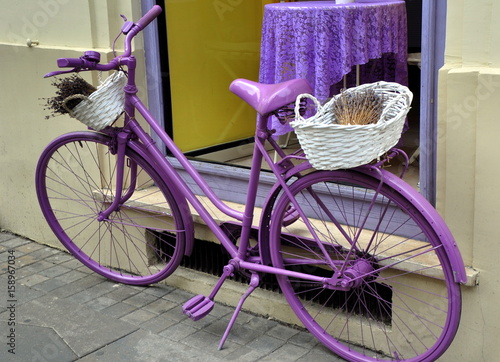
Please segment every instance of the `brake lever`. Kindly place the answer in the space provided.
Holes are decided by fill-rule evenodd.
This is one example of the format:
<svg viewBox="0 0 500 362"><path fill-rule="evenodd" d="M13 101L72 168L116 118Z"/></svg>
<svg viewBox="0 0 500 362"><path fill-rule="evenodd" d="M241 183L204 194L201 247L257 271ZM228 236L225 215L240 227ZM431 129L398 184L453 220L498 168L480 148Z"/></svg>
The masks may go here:
<svg viewBox="0 0 500 362"><path fill-rule="evenodd" d="M46 78L63 74L78 72L81 70L78 68L74 68L70 70L58 71L56 71L50 72L44 75L44 78Z"/></svg>
<svg viewBox="0 0 500 362"><path fill-rule="evenodd" d="M120 15L124 21L124 23L121 30L124 35L125 33L125 35L132 29L135 24L132 21L128 21L125 15Z"/></svg>

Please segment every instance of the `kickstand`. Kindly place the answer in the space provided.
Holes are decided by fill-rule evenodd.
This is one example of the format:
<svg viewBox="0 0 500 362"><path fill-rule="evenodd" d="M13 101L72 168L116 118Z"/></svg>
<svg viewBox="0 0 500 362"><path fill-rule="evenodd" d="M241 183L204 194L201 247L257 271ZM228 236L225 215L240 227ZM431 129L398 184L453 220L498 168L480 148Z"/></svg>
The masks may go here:
<svg viewBox="0 0 500 362"><path fill-rule="evenodd" d="M248 296L259 286L260 282L260 276L256 273L252 273L250 284L250 286L247 291L243 294L232 316L230 321L220 342L217 350L221 350L229 334L231 329L235 322L238 315L241 310L244 303Z"/></svg>

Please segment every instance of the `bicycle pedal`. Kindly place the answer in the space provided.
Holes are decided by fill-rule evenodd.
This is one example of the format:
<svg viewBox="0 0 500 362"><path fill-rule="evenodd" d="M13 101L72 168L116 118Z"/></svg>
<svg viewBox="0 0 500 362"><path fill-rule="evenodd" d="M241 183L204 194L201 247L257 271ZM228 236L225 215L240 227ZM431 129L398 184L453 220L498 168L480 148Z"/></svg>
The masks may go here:
<svg viewBox="0 0 500 362"><path fill-rule="evenodd" d="M182 306L183 312L186 315L192 320L196 321L204 317L210 313L214 306L214 301L202 295L197 295L189 300Z"/></svg>

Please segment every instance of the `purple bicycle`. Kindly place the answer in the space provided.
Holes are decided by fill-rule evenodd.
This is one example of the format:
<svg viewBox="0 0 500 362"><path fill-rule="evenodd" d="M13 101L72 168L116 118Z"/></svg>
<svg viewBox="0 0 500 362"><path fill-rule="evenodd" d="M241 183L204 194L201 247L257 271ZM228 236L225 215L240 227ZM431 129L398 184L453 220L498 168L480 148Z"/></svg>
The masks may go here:
<svg viewBox="0 0 500 362"><path fill-rule="evenodd" d="M115 71L121 81L118 94L124 99L124 122L122 126L105 124L92 130L65 134L52 141L42 153L36 172L36 188L42 212L59 241L87 267L107 278L127 284L144 285L159 282L174 272L184 255L190 255L194 242L192 208L196 211L231 256L210 296L198 295L184 304L184 313L196 321L208 314L214 306L214 298L224 281L236 273L242 273L249 278L249 289L242 297L221 341L222 346L245 300L259 284L264 273L275 274L282 293L298 318L315 337L336 354L350 361L386 360L424 361L435 360L450 346L458 328L461 310L461 283L466 282L465 267L452 235L434 208L417 192L400 178L382 168L383 161L354 168L329 171L314 170L300 151L287 156L275 142L267 125L269 116L294 103L299 94L312 92L307 82L299 79L279 84L267 85L241 79L234 81L229 88L258 112L253 158L244 211L235 210L219 199L172 140L158 124L138 97L135 81L136 60L131 53L131 40L162 12L156 5L136 23L125 20L120 34L124 35L124 53L105 64L99 64L99 53L89 52L77 59L69 58L58 59L58 65L71 70L50 73L46 76L88 70ZM262 160L267 162L276 179L257 219L255 208ZM165 157L135 117L138 112L165 144L171 156ZM194 193L172 165L171 159L176 160L204 193L203 201ZM204 204L207 200L229 218L227 222L217 222ZM269 143L280 157L276 163L266 150ZM111 90L104 89L100 96L105 98ZM388 154L402 154L397 149Z"/></svg>

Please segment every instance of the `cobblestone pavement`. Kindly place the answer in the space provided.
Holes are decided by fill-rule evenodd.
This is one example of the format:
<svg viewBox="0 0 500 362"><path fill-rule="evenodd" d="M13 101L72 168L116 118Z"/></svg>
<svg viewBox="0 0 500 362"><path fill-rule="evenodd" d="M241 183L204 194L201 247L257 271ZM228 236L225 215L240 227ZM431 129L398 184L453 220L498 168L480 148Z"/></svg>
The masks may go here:
<svg viewBox="0 0 500 362"><path fill-rule="evenodd" d="M7 361L184 361L341 361L317 342L308 332L288 327L277 322L245 312L241 312L222 350L217 350L217 346L234 309L217 303L211 314L196 323L182 314L181 305L190 298L192 294L164 285L141 287L127 286L109 281L92 272L66 253L5 232L0 232L0 334L0 361Z"/></svg>

